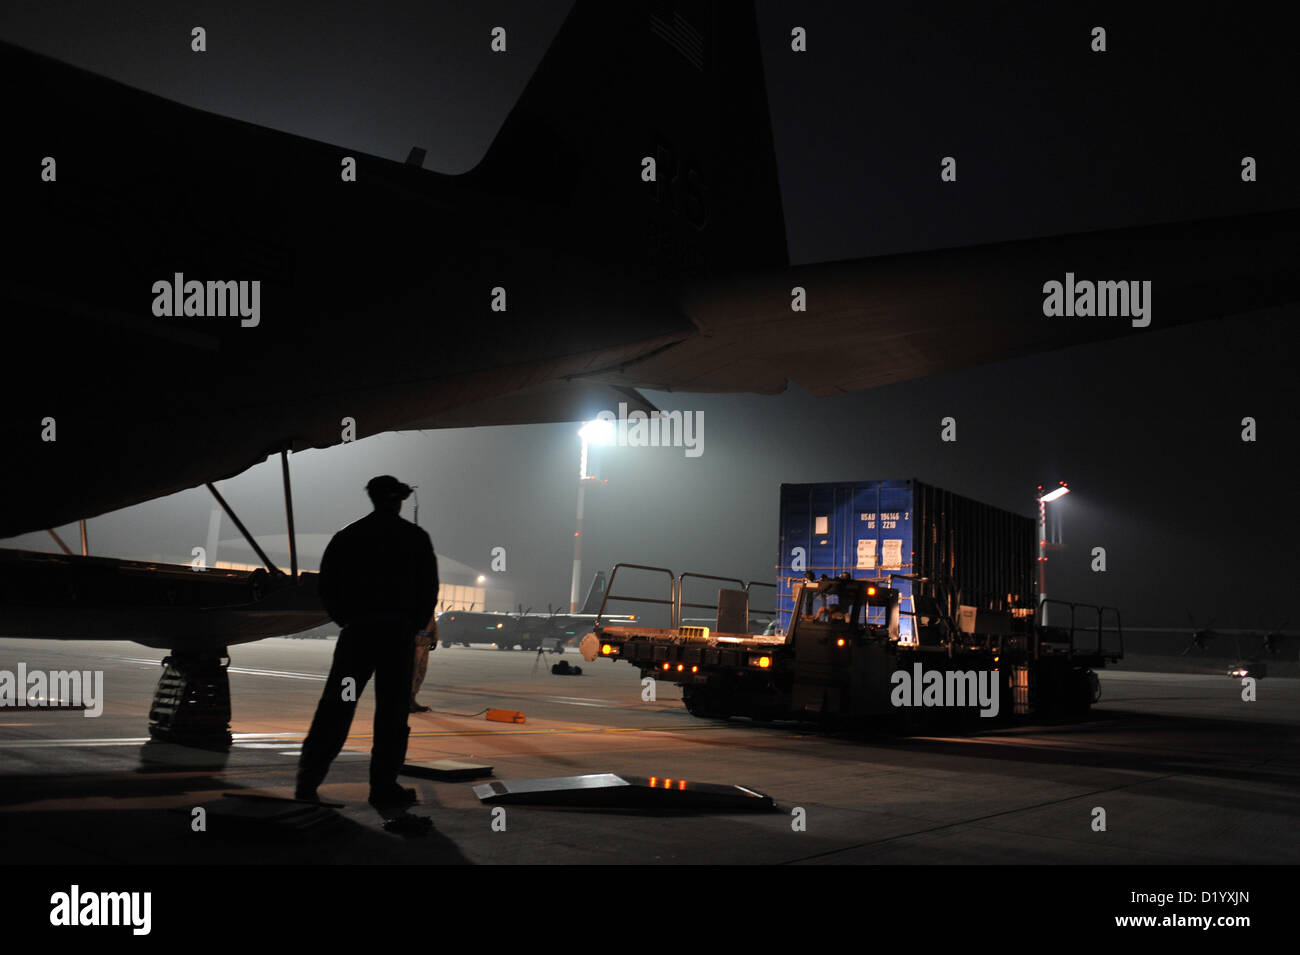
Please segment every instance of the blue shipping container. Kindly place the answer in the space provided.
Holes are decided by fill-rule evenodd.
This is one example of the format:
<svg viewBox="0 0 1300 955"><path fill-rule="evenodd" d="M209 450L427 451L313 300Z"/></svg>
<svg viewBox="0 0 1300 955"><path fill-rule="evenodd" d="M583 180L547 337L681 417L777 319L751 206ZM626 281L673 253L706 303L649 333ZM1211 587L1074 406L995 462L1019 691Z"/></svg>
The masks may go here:
<svg viewBox="0 0 1300 955"><path fill-rule="evenodd" d="M943 596L948 585L961 604L996 610L1035 606L1034 520L910 479L903 480L781 485L780 546L778 561L778 626L787 630L792 608L792 578L850 573L854 578L880 580L902 592L901 640L912 641L913 581L890 575L925 577L914 592ZM872 621L883 622L882 610L875 610Z"/></svg>

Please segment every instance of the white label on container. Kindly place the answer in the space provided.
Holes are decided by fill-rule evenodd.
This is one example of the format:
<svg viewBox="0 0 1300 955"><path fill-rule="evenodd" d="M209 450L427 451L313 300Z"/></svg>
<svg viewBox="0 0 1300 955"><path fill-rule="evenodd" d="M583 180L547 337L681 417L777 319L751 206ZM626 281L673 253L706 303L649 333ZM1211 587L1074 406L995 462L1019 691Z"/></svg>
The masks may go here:
<svg viewBox="0 0 1300 955"><path fill-rule="evenodd" d="M866 539L861 539L857 541L857 561L856 566L860 569L871 569L875 567L876 563L876 549L874 540Z"/></svg>
<svg viewBox="0 0 1300 955"><path fill-rule="evenodd" d="M902 557L902 539L883 539L882 544L882 567L889 569L898 569L903 566Z"/></svg>
<svg viewBox="0 0 1300 955"><path fill-rule="evenodd" d="M829 530L828 522L829 520L828 516L819 516L815 518L815 525L814 534L819 536L828 534Z"/></svg>

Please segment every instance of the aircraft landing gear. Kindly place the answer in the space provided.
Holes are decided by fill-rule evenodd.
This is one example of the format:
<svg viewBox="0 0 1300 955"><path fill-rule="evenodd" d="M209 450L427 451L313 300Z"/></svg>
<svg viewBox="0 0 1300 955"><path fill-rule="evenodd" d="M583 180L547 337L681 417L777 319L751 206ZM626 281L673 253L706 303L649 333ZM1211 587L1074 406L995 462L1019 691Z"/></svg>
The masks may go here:
<svg viewBox="0 0 1300 955"><path fill-rule="evenodd" d="M228 673L229 660L227 648L213 652L174 651L163 660L163 673L158 683L150 713L149 729L151 737L157 740L204 748L230 748L232 741L230 726L231 707Z"/></svg>

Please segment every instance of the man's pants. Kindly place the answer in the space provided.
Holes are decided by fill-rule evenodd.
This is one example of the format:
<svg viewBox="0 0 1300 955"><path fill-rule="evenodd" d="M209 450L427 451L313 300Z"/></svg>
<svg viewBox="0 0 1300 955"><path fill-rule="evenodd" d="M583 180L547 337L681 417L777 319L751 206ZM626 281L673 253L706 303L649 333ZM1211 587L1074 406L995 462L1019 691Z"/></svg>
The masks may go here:
<svg viewBox="0 0 1300 955"><path fill-rule="evenodd" d="M323 782L331 763L346 742L358 699L373 673L375 677L375 710L370 768L371 789L392 788L405 759L409 729L407 723L413 668L413 635L407 627L396 625L347 626L339 636L331 669L301 754L298 773L298 789L313 790ZM347 677L355 682L344 685Z"/></svg>

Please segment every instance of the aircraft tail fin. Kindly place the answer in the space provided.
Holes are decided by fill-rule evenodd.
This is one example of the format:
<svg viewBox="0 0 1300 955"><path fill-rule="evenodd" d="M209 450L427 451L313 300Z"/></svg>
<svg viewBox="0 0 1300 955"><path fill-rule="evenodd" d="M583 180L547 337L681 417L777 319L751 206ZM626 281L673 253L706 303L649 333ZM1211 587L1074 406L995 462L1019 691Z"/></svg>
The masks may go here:
<svg viewBox="0 0 1300 955"><path fill-rule="evenodd" d="M740 269L784 267L789 262L756 17L752 3L667 0L610 3L606 0L578 0L480 164L466 176L494 192L566 207L557 229L582 230L585 254L619 263L642 262L650 279L685 280ZM654 181L644 181L646 157L655 160Z"/></svg>
<svg viewBox="0 0 1300 955"><path fill-rule="evenodd" d="M606 579L604 571L597 571L595 575L585 600L579 612L583 614L594 614L598 613L605 593Z"/></svg>

